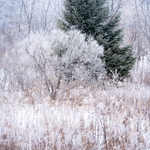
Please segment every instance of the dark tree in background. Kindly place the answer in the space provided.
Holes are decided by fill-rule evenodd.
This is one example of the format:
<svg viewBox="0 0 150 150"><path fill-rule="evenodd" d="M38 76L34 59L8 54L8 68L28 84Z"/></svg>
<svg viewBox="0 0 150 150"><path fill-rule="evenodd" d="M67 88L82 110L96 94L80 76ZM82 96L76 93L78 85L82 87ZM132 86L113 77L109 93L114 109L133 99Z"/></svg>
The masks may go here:
<svg viewBox="0 0 150 150"><path fill-rule="evenodd" d="M58 20L58 27L65 31L69 30L74 29L74 28L79 30L83 33L87 35L87 37L92 36L99 44L104 46L104 55L101 59L105 62L105 66L107 73L107 75L111 78L113 78L113 74L118 75L117 79L122 80L126 77L128 77L130 69L133 67L135 60L130 46L122 47L121 46L123 38L122 31L122 29L119 29L120 15L121 14L117 14L112 18L109 17L109 10L106 4L106 0L65 0L64 4L65 8L64 13L63 11L64 19L65 20Z"/></svg>

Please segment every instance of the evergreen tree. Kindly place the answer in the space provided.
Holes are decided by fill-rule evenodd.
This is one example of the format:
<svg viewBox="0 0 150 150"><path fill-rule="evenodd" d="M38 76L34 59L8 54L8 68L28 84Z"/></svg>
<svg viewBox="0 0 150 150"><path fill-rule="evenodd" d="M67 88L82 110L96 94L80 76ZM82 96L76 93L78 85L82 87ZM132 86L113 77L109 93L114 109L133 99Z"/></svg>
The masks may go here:
<svg viewBox="0 0 150 150"><path fill-rule="evenodd" d="M135 59L133 56L133 54L130 46L122 47L121 48L122 38L123 40L122 30L118 28L120 19L120 15L118 14L114 17L110 19L109 16L109 10L107 6L106 5L106 0L65 0L64 4L65 6L64 17L64 21L58 20L58 27L66 31L71 29L74 28L79 30L83 33L87 35L87 37L92 36L96 39L99 44L104 46L104 57L102 57L103 61L105 62L105 66L107 73L107 74L111 79L115 73L119 74L118 75L118 80L122 80L129 75L129 72L133 65L134 65Z"/></svg>

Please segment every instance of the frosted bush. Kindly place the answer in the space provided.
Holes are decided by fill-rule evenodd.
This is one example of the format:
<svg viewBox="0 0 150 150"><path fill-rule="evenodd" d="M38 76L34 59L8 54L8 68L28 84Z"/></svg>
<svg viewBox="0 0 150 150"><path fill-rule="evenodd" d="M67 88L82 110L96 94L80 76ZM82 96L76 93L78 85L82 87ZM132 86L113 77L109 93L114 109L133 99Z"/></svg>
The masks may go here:
<svg viewBox="0 0 150 150"><path fill-rule="evenodd" d="M22 84L23 89L28 89L29 85L33 86L33 82L35 86L42 86L41 90L42 89L46 88L49 93L56 94L56 90L58 90L61 83L66 83L73 81L79 81L83 83L92 83L95 81L97 82L102 80L105 74L105 69L100 57L103 55L103 47L99 46L96 41L91 38L85 41L85 35L81 34L78 30L74 30L66 32L59 30L54 30L49 34L44 34L43 32L39 33L34 33L32 34L21 42L16 44L16 47L12 51L11 55L7 55L5 58L5 61L8 65L9 70L17 79L15 80L19 81L19 85Z"/></svg>

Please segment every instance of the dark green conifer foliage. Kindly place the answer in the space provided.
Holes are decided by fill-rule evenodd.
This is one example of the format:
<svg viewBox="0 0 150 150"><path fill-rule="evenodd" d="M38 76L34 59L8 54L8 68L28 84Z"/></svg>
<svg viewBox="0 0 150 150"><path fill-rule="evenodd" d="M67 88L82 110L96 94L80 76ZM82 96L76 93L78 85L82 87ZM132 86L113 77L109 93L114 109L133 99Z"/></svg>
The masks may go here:
<svg viewBox="0 0 150 150"><path fill-rule="evenodd" d="M106 5L106 0L65 0L64 4L65 8L65 9L63 13L64 17L64 21L58 20L58 27L66 31L71 29L74 28L80 30L80 31L88 36L93 36L94 38L99 44L104 46L104 57L102 58L105 63L107 74L111 79L115 73L117 73L119 78L117 79L122 80L126 77L128 77L130 69L133 67L135 60L130 46L122 47L121 46L123 37L121 29L118 29L119 24L120 20L120 15L118 14L114 17L110 19L109 16L109 10L107 6Z"/></svg>

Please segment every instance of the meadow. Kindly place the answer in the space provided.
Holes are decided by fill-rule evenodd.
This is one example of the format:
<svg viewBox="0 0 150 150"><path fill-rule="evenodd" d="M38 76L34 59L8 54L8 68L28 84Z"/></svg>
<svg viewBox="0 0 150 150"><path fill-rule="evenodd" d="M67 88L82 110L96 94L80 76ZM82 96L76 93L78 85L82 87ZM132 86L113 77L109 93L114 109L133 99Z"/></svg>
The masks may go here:
<svg viewBox="0 0 150 150"><path fill-rule="evenodd" d="M25 96L21 90L14 90L10 89L5 91L1 91L0 102L0 150L75 150L140 150L146 150L150 149L150 82L148 74L148 65L142 65L138 69L132 71L132 77L128 81L121 83L106 82L105 85L97 87L92 87L74 86L68 85L66 89L62 90L64 87L58 91L58 95L56 100L51 100L50 97L46 96L37 97L36 89L32 89L31 95Z"/></svg>

